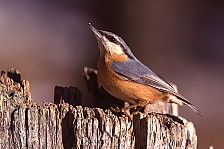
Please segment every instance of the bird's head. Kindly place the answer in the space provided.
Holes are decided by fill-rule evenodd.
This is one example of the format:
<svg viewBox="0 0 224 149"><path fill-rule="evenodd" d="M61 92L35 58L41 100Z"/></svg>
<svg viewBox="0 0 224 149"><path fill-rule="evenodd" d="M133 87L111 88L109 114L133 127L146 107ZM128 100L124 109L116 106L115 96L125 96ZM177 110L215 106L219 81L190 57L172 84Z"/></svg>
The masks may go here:
<svg viewBox="0 0 224 149"><path fill-rule="evenodd" d="M134 56L129 48L123 40L122 38L111 32L100 30L98 30L95 28L89 23L90 27L94 34L97 40L99 49L100 49L100 55L102 56L106 54L109 54L110 56L123 55L125 54L128 58L134 58Z"/></svg>

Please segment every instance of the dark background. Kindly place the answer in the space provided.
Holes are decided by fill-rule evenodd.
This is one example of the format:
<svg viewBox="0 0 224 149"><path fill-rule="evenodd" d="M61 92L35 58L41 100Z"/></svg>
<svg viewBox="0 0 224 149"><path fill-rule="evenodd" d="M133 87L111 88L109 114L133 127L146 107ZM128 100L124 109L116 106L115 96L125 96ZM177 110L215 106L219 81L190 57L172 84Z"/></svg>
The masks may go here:
<svg viewBox="0 0 224 149"><path fill-rule="evenodd" d="M33 100L39 103L46 101L53 102L53 90L55 85L66 86L77 86L83 91L86 106L91 102L91 98L88 94L82 75L83 66L96 67L98 54L97 44L94 35L89 29L88 22L91 22L96 28L114 32L123 38L132 50L135 55L145 64L169 81L173 82L178 86L179 92L189 99L192 103L204 113L203 118L194 113L189 108L183 107L180 108L180 114L184 117L193 122L196 127L198 136L198 148L208 148L211 144L216 148L223 148L224 144L224 107L223 91L224 75L224 7L223 2L213 1L186 1L172 0L131 2L127 0L122 1L87 1L79 0L59 2L55 1L27 1L12 2L8 1L0 1L0 70L6 70L10 67L14 67L20 70L24 79L30 81Z"/></svg>

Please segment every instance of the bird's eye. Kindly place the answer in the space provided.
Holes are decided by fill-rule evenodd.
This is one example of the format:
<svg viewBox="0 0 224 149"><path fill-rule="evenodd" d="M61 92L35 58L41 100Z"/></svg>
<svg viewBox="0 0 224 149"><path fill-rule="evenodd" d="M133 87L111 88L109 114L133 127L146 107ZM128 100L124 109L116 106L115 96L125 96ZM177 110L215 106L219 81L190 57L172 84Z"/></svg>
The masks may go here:
<svg viewBox="0 0 224 149"><path fill-rule="evenodd" d="M110 42L117 43L118 42L116 38L112 35L108 33L103 32L102 35L106 37Z"/></svg>
<svg viewBox="0 0 224 149"><path fill-rule="evenodd" d="M112 36L111 36L107 39L110 41L114 43L116 42L116 39Z"/></svg>

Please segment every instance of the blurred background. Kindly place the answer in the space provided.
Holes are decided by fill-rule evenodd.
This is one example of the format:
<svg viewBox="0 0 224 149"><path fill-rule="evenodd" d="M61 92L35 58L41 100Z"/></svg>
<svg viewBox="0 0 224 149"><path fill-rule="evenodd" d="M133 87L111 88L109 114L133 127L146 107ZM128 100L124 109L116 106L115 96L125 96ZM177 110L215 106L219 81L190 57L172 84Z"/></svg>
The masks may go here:
<svg viewBox="0 0 224 149"><path fill-rule="evenodd" d="M180 115L193 122L197 130L198 140L198 148L208 148L211 144L216 148L223 148L224 144L224 107L223 91L224 84L224 2L218 1L184 1L174 0L168 1L164 0L160 1L142 1L137 3L126 0L122 1L89 1L77 0L60 2L54 1L21 1L0 1L0 70L6 70L10 67L16 67L22 74L23 79L30 80L32 96L35 101L41 104L45 101L53 102L53 92L55 85L66 86L78 86L82 91L86 106L90 102L91 98L87 92L87 88L82 76L83 67L86 66L96 68L98 53L97 43L93 34L89 29L88 22L91 22L96 28L114 32L124 39L138 59L151 68L167 80L174 83L178 86L179 92L189 99L193 104L203 112L204 116L201 117L194 113L187 107L180 107Z"/></svg>

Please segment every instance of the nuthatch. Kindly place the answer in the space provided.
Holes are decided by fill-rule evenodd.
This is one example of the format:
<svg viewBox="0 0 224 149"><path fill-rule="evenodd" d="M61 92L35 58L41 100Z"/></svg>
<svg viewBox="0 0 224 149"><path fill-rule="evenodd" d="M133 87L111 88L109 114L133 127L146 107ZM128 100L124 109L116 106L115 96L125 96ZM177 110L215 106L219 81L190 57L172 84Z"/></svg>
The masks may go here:
<svg viewBox="0 0 224 149"><path fill-rule="evenodd" d="M98 62L98 71L97 75L99 83L112 95L117 98L130 104L130 106L123 108L124 112L132 108L141 107L161 101L183 105L183 104L189 106L192 110L202 116L202 113L195 107L184 97L177 92L175 90L169 83L146 66L139 61L133 54L129 48L123 40L118 36L113 33L101 30L96 29L89 23L91 29L95 35L98 43L98 47L100 51L100 54Z"/></svg>

